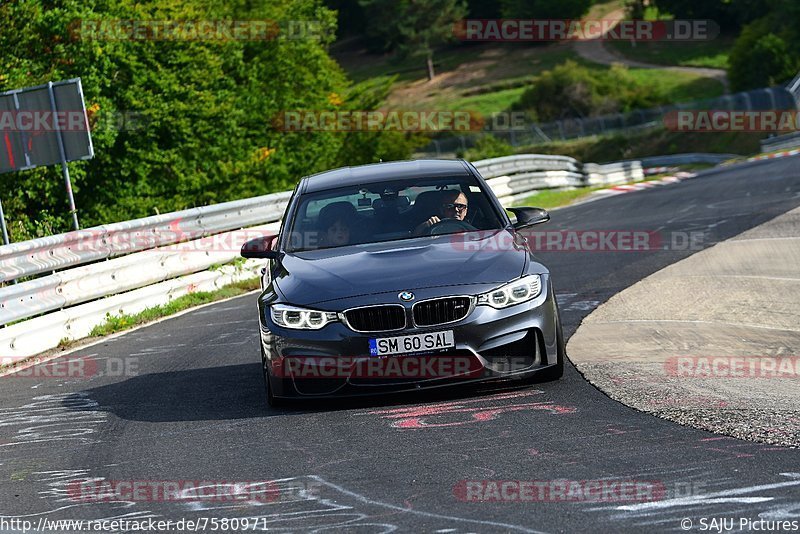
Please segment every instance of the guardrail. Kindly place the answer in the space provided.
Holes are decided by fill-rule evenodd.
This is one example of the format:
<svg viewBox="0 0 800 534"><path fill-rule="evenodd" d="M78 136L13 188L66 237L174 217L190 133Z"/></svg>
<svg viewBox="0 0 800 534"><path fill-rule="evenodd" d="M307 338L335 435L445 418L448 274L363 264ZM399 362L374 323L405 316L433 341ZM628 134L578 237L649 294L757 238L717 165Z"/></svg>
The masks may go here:
<svg viewBox="0 0 800 534"><path fill-rule="evenodd" d="M787 90L794 95L794 96L799 108L800 106L800 72L787 86Z"/></svg>
<svg viewBox="0 0 800 534"><path fill-rule="evenodd" d="M551 155L514 155L483 160L473 163L485 179L489 179L512 174L534 171L558 171L581 172L581 163L571 157Z"/></svg>
<svg viewBox="0 0 800 534"><path fill-rule="evenodd" d="M636 180L640 180L644 178L643 165L638 161L628 161L602 165L594 164L588 164L584 165L585 185L591 186L622 183Z"/></svg>
<svg viewBox="0 0 800 534"><path fill-rule="evenodd" d="M0 282L6 281L115 257L134 252L202 237L225 231L280 220L291 192L273 194L123 222L16 243L0 247Z"/></svg>
<svg viewBox="0 0 800 534"><path fill-rule="evenodd" d="M129 221L17 243L0 247L0 282L49 273L34 279L0 288L0 325L7 325L0 329L0 365L25 358L56 347L61 340L85 337L109 315L133 314L191 292L211 290L234 281L258 275L263 262L255 260L239 265L225 265L237 258L242 244L253 237L276 233L291 192L274 194ZM583 187L589 185L619 183L644 178L640 162L622 162L608 165L582 164L571 157L542 155L520 155L479 161L474 164L505 205L544 189Z"/></svg>
<svg viewBox="0 0 800 534"><path fill-rule="evenodd" d="M687 153L683 154L678 154L638 158L644 168L668 166L700 164L709 164L716 165L721 163L742 156L734 154L696 153Z"/></svg>
<svg viewBox="0 0 800 534"><path fill-rule="evenodd" d="M476 167L487 180L489 184L502 203L507 204L532 196L538 191L548 189L562 189L621 183L644 179L643 165L636 161L621 162L602 165L594 164L582 164L573 158L562 156L539 156L521 155L496 158L476 163Z"/></svg>
<svg viewBox="0 0 800 534"><path fill-rule="evenodd" d="M800 147L800 131L767 138L760 141L761 151L766 152L796 148Z"/></svg>
<svg viewBox="0 0 800 534"><path fill-rule="evenodd" d="M237 258L242 244L250 238L277 233L278 223L251 228L244 232L229 232L164 247L160 247L89 265L70 269L30 281L0 289L0 324L6 324L57 309L72 306L110 295L135 289L180 276L209 269L213 266L226 264Z"/></svg>
<svg viewBox="0 0 800 534"><path fill-rule="evenodd" d="M796 148L800 146L800 132L792 132L786 134L769 137L760 141L761 152L769 152ZM800 72L794 79L786 85L786 89L794 96L796 109L800 109Z"/></svg>
<svg viewBox="0 0 800 534"><path fill-rule="evenodd" d="M479 139L489 134L513 146L533 146L558 140L574 139L620 132L634 132L666 127L664 117L671 112L679 110L728 110L761 111L796 108L800 105L800 74L796 79L787 86L771 87L725 95L715 98L683 102L653 108L632 110L628 112L581 118L577 117L540 124L528 124L525 128L505 130L487 130L469 135L444 137L433 140L418 152L436 157L446 157L459 151L465 151L475 145Z"/></svg>

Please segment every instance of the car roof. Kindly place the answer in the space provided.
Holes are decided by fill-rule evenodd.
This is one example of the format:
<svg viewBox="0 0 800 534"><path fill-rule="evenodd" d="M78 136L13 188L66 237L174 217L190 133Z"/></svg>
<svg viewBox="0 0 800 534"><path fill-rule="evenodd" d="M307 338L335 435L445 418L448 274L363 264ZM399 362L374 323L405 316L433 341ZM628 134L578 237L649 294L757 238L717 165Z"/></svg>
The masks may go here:
<svg viewBox="0 0 800 534"><path fill-rule="evenodd" d="M410 160L370 164L358 166L341 168L320 173L303 178L300 189L301 193L317 192L340 187L418 177L431 178L449 176L471 176L468 166L463 160Z"/></svg>

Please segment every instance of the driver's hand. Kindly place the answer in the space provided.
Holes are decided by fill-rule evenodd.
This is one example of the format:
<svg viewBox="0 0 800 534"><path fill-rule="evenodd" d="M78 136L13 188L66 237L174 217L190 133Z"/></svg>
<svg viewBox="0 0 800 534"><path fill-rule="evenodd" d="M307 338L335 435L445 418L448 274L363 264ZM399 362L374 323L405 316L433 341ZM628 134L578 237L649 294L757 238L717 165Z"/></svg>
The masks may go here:
<svg viewBox="0 0 800 534"><path fill-rule="evenodd" d="M416 227L413 232L413 235L419 235L421 234L435 224L441 221L438 216L433 216Z"/></svg>

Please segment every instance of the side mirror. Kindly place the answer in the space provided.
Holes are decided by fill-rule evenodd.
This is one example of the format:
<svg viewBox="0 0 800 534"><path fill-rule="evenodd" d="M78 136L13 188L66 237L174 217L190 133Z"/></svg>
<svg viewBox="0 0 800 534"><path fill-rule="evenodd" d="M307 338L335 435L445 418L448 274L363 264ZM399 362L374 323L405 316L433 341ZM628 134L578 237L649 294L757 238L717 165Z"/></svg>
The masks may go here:
<svg viewBox="0 0 800 534"><path fill-rule="evenodd" d="M256 238L246 242L241 249L241 256L245 258L256 259L278 259L278 251L272 249L273 241L278 237L275 235Z"/></svg>
<svg viewBox="0 0 800 534"><path fill-rule="evenodd" d="M548 212L541 208L527 207L506 208L516 215L517 221L514 225L515 230L529 227L547 222L550 220L550 216Z"/></svg>

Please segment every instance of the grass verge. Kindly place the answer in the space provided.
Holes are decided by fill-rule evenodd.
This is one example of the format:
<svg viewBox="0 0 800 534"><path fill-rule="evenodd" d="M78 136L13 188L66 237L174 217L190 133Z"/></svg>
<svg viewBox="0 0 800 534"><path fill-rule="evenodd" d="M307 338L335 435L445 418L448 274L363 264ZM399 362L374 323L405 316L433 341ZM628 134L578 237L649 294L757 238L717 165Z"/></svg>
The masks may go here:
<svg viewBox="0 0 800 534"><path fill-rule="evenodd" d="M425 64L416 59L395 60L392 56L371 54L353 47L341 49L333 54L351 78L357 81L394 76L398 76L385 104L392 109L444 110L453 111L471 110L486 115L507 110L517 101L522 93L535 82L535 77L569 60L598 72L607 71L610 67L589 62L580 58L572 48L563 43L546 45L523 43L475 43L445 48L436 53L437 77L433 82L427 82ZM666 103L715 97L723 94L724 88L720 81L692 73L667 71L660 69L644 69L630 68L629 73L646 90L665 96Z"/></svg>
<svg viewBox="0 0 800 534"><path fill-rule="evenodd" d="M591 194L592 192L607 188L607 186L597 186L585 188L566 190L544 190L532 195L521 201L515 203L515 205L522 206L533 206L545 209L552 209L558 207L566 206Z"/></svg>
<svg viewBox="0 0 800 534"><path fill-rule="evenodd" d="M154 306L135 314L107 315L104 323L93 328L89 337L95 337L108 335L135 327L174 314L192 307L241 295L259 289L260 285L259 277L246 280L233 283L211 292L200 292L192 293L179 297L164 305ZM73 341L65 341L67 345Z"/></svg>
<svg viewBox="0 0 800 534"><path fill-rule="evenodd" d="M638 81L641 86L668 97L666 101L671 103L721 97L724 93L724 85L719 80L702 76L697 74L685 72L674 72L657 69L649 69L631 68L627 71Z"/></svg>
<svg viewBox="0 0 800 534"><path fill-rule="evenodd" d="M259 278L252 278L227 285L215 291L194 293L179 297L165 305L148 308L137 314L114 316L108 316L105 323L94 328L87 337L73 340L68 338L62 339L58 346L32 357L21 359L12 363L4 364L0 361L0 376L58 357L62 352L91 343L100 337L133 328L193 307L242 295L260 288Z"/></svg>
<svg viewBox="0 0 800 534"><path fill-rule="evenodd" d="M668 66L700 67L709 68L726 69L728 65L728 57L734 41L733 37L722 36L711 40L692 42L640 42L632 43L628 41L610 41L604 44L629 59L646 63Z"/></svg>

